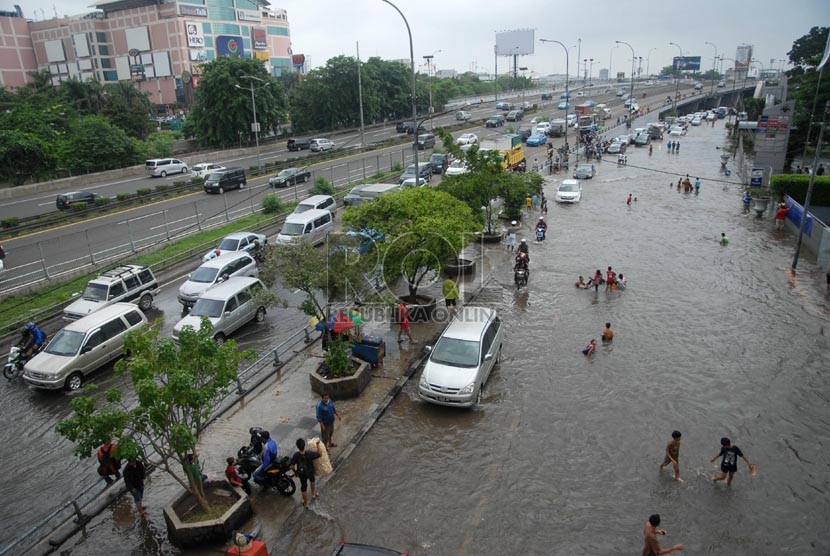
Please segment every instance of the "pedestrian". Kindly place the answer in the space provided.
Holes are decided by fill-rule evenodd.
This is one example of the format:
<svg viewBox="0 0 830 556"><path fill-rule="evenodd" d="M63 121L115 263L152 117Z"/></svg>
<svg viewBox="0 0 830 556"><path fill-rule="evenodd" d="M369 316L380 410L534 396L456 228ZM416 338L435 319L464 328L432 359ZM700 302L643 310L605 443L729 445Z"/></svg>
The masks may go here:
<svg viewBox="0 0 830 556"><path fill-rule="evenodd" d="M725 233L721 233L720 244L723 246L727 246L729 242L729 240Z"/></svg>
<svg viewBox="0 0 830 556"><path fill-rule="evenodd" d="M596 339L592 339L585 347L582 351L583 356L589 357L593 355L596 349L597 343Z"/></svg>
<svg viewBox="0 0 830 556"><path fill-rule="evenodd" d="M672 432L672 439L666 446L664 459L660 467L660 471L662 471L664 467L670 464L673 466L674 472L674 481L680 481L679 462L679 451L681 439L681 433L676 430Z"/></svg>
<svg viewBox="0 0 830 556"><path fill-rule="evenodd" d="M609 343L613 340L614 336L614 332L611 327L610 322L607 322L601 336L603 343Z"/></svg>
<svg viewBox="0 0 830 556"><path fill-rule="evenodd" d="M336 409L335 405L328 394L324 393L316 406L316 418L319 424L320 422L321 436L324 445L328 448L337 447L337 444L333 442L333 437L335 429L335 419L342 420Z"/></svg>
<svg viewBox="0 0 830 556"><path fill-rule="evenodd" d="M199 452L185 454L188 462L190 476L194 483L196 483L196 478L199 477L201 482L205 482L209 478L202 472L202 464L199 459Z"/></svg>
<svg viewBox="0 0 830 556"><path fill-rule="evenodd" d="M786 207L785 203L781 203L776 211L775 218L775 224L777 230L783 230L784 226L784 222L787 215L791 207Z"/></svg>
<svg viewBox="0 0 830 556"><path fill-rule="evenodd" d="M515 248L516 243L516 239L517 221L511 221L511 226L508 230L507 237L507 245L508 251L513 252Z"/></svg>
<svg viewBox="0 0 830 556"><path fill-rule="evenodd" d="M623 154L622 157L623 166L627 166L627 154Z"/></svg>
<svg viewBox="0 0 830 556"><path fill-rule="evenodd" d="M645 525L644 532L644 547L642 553L643 556L657 556L671 553L672 552L684 550L684 545L680 544L664 549L661 548L657 539L657 535L661 535L665 536L668 533L663 529L657 529L661 521L659 514L652 514L649 518Z"/></svg>
<svg viewBox="0 0 830 556"><path fill-rule="evenodd" d="M605 281L606 279L607 288L614 284L616 281L616 274L613 270L611 266L608 266L607 268Z"/></svg>
<svg viewBox="0 0 830 556"><path fill-rule="evenodd" d="M694 185L695 189L695 193L698 194L701 186L701 181L699 177L696 177L696 180Z"/></svg>
<svg viewBox="0 0 830 556"><path fill-rule="evenodd" d="M633 201L633 195L631 194L630 193L626 201L627 206L629 206L630 207Z"/></svg>
<svg viewBox="0 0 830 556"><path fill-rule="evenodd" d="M233 457L228 457L226 461L227 465L225 472L225 475L228 482L231 486L242 488L244 492L249 495L251 494L251 488L249 482L242 479L238 474L236 467L237 460Z"/></svg>
<svg viewBox="0 0 830 556"><path fill-rule="evenodd" d="M318 499L318 495L315 488L315 478L313 461L320 457L320 440L317 441L317 451L306 449L306 443L304 439L300 438L296 440L296 444L298 451L294 453L291 459L291 465L296 475L300 479L301 487L301 493L304 507L309 508L307 492L310 483L311 497L314 500Z"/></svg>
<svg viewBox="0 0 830 556"><path fill-rule="evenodd" d="M671 152L673 147L673 142L670 140L667 145L668 152Z"/></svg>
<svg viewBox="0 0 830 556"><path fill-rule="evenodd" d="M544 195L544 193L542 194L541 203L541 214L546 215L547 215L548 211L548 203L547 199Z"/></svg>
<svg viewBox="0 0 830 556"><path fill-rule="evenodd" d="M533 205L532 197L529 194L526 199L526 208L528 213L530 213Z"/></svg>
<svg viewBox="0 0 830 556"><path fill-rule="evenodd" d="M0 243L0 260L4 260L6 256L3 246Z"/></svg>
<svg viewBox="0 0 830 556"><path fill-rule="evenodd" d="M457 300L459 296L459 289L457 283L449 277L443 281L442 288L446 306L450 317L454 315L457 309Z"/></svg>
<svg viewBox="0 0 830 556"><path fill-rule="evenodd" d="M742 451L736 446L732 445L731 440L727 437L722 437L720 442L721 446L720 452L711 458L710 462L714 462L718 457L722 458L721 465L721 474L712 478L713 482L721 481L725 479L727 486L731 486L734 475L737 471L737 461L739 457L746 462L753 477L757 472L757 467L746 459Z"/></svg>
<svg viewBox="0 0 830 556"><path fill-rule="evenodd" d="M653 145L651 144L649 144L649 149L648 153L650 157L652 154L653 149Z"/></svg>
<svg viewBox="0 0 830 556"><path fill-rule="evenodd" d="M802 168L800 164L798 164L796 168L795 174L802 174Z"/></svg>
<svg viewBox="0 0 830 556"><path fill-rule="evenodd" d="M400 326L399 329L397 342L402 342L402 335L405 331L410 343L414 343L414 340L411 335L410 328L410 324L408 314L408 309L405 303L401 302L398 307L398 321Z"/></svg>
<svg viewBox="0 0 830 556"><path fill-rule="evenodd" d="M538 207L539 200L538 195L534 193L532 196L531 200L532 208L535 209Z"/></svg>
<svg viewBox="0 0 830 556"><path fill-rule="evenodd" d="M680 148L680 143L681 142L677 141L674 146L675 148L675 153L679 154Z"/></svg>
<svg viewBox="0 0 830 556"><path fill-rule="evenodd" d="M623 155L621 152L618 156L617 165L617 167L622 167Z"/></svg>
<svg viewBox="0 0 830 556"><path fill-rule="evenodd" d="M107 439L97 452L97 459L99 463L97 473L104 478L106 485L110 485L121 478L120 468L121 464L120 460L115 456L117 449L117 445L113 444L111 439Z"/></svg>
<svg viewBox="0 0 830 556"><path fill-rule="evenodd" d="M621 125L620 124L620 116L617 116L616 123L617 126Z"/></svg>
<svg viewBox="0 0 830 556"><path fill-rule="evenodd" d="M137 511L142 517L147 515L143 505L144 483L146 474L146 470L144 464L140 459L130 458L124 472L124 480L127 490L132 494L136 507Z"/></svg>
<svg viewBox="0 0 830 556"><path fill-rule="evenodd" d="M825 169L823 164L822 165L821 163L816 171L816 175L819 176L823 176L825 173ZM2 250L1 248L0 251Z"/></svg>

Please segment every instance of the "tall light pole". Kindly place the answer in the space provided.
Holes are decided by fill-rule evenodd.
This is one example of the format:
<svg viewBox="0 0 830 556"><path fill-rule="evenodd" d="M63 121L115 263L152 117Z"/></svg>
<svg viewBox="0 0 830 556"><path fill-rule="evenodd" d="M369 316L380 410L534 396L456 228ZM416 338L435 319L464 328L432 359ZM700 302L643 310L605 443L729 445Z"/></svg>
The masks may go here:
<svg viewBox="0 0 830 556"><path fill-rule="evenodd" d="M612 75L613 76L614 75L612 69L613 55L613 51L619 46L615 44L610 50L609 63L609 81L613 81Z"/></svg>
<svg viewBox="0 0 830 556"><path fill-rule="evenodd" d="M417 145L418 133L417 111L416 98L416 79L414 55L413 41L410 27L404 15L398 7L389 0L380 0L386 3L395 9L404 21L408 33L409 41L412 90L411 105L414 130L413 135L413 154L415 170L416 184L420 177Z"/></svg>
<svg viewBox="0 0 830 556"><path fill-rule="evenodd" d="M679 76L680 70L679 63L675 65L675 70L676 88L674 97L673 108L674 116L677 117L677 108L676 110L677 102L677 97L679 93ZM671 42L668 44L675 46L679 49L680 53L680 57L683 58L683 54L682 49L678 44Z"/></svg>
<svg viewBox="0 0 830 556"><path fill-rule="evenodd" d="M586 86L587 82L588 63L588 59L587 58L583 60L583 69L582 67L583 73L583 88Z"/></svg>
<svg viewBox="0 0 830 556"><path fill-rule="evenodd" d="M577 53L577 70L576 74L577 80L578 80L581 74L580 73L580 68L581 46L581 38L578 38Z"/></svg>
<svg viewBox="0 0 830 556"><path fill-rule="evenodd" d="M657 48L651 48L648 52L646 60L647 60L647 69L646 74L647 72L647 77L650 78L650 56L652 51L657 50Z"/></svg>
<svg viewBox="0 0 830 556"><path fill-rule="evenodd" d="M359 42L356 42L356 53L357 59L358 79L359 104L360 116L360 125L361 147L365 146L364 114L363 110L362 91L361 65L359 51ZM365 171L365 164L364 166L364 173Z"/></svg>
<svg viewBox="0 0 830 556"><path fill-rule="evenodd" d="M592 80L592 66L594 59L590 57L589 62L588 81L589 84L591 84Z"/></svg>
<svg viewBox="0 0 830 556"><path fill-rule="evenodd" d="M525 78L525 72L529 69L526 67L519 67L518 70L522 72L522 80L523 78L522 87L522 102L524 102L525 98L525 91L526 87Z"/></svg>
<svg viewBox="0 0 830 556"><path fill-rule="evenodd" d="M628 46L631 51L632 59L631 82L629 99L630 101L628 118L630 119L631 114L631 110L634 105L634 73L636 57L633 47L629 43L622 41L617 40L616 43L621 44Z"/></svg>
<svg viewBox="0 0 830 556"><path fill-rule="evenodd" d="M639 56L638 55L637 79L639 81L641 81L642 65L643 56Z"/></svg>
<svg viewBox="0 0 830 556"><path fill-rule="evenodd" d="M423 56L423 59L426 60L428 73L429 95L429 109L430 121L432 125L432 114L434 113L432 91L432 78L431 71L432 61L435 54L442 52L443 51L439 49L431 54Z"/></svg>
<svg viewBox="0 0 830 556"><path fill-rule="evenodd" d="M568 135L568 121L567 119L570 100L569 89L569 52L567 47L561 41L545 39L540 38L539 41L546 43L555 43L561 46L564 50L566 54L566 75L565 92L566 96L565 103L566 101L565 114L565 128L564 135L566 151L569 150L567 137Z"/></svg>
<svg viewBox="0 0 830 556"><path fill-rule="evenodd" d="M708 42L703 43L711 46L714 48L715 52L713 60L713 72L711 77L712 81L710 89L710 96L713 96L716 69L717 57L718 59L717 51L717 47L714 43Z"/></svg>
<svg viewBox="0 0 830 556"><path fill-rule="evenodd" d="M257 154L257 167L261 168L260 158L259 135L259 124L257 120L255 97L253 82L255 80L268 85L268 83L262 79L255 76L243 75L241 78L249 80L250 89L252 101L252 106L253 118L252 129L255 133L255 137ZM240 85L235 85L237 89L241 89Z"/></svg>

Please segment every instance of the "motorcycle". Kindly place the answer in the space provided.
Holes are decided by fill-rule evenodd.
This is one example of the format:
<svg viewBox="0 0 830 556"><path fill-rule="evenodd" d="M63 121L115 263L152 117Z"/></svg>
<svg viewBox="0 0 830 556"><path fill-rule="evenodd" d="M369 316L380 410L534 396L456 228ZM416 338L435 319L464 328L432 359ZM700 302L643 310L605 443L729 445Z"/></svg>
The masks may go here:
<svg viewBox="0 0 830 556"><path fill-rule="evenodd" d="M25 364L31 358L27 358L19 346L13 345L10 349L7 362L4 366L3 375L6 379L11 380L17 378L22 374ZM42 350L44 346L35 350L35 354L39 353Z"/></svg>
<svg viewBox="0 0 830 556"><path fill-rule="evenodd" d="M544 240L546 235L546 228L542 226L538 226L536 229L536 242L540 242Z"/></svg>
<svg viewBox="0 0 830 556"><path fill-rule="evenodd" d="M514 275L514 280L518 289L520 289L527 286L528 280L528 270L520 268L515 270Z"/></svg>
<svg viewBox="0 0 830 556"><path fill-rule="evenodd" d="M297 489L290 468L290 458L283 457L277 459L265 472L265 478L261 480L254 479L255 483L266 489L276 488L283 496L292 496ZM247 483L253 476L254 471L261 465L261 458L255 452L253 446L242 446L237 453L237 471L241 479Z"/></svg>

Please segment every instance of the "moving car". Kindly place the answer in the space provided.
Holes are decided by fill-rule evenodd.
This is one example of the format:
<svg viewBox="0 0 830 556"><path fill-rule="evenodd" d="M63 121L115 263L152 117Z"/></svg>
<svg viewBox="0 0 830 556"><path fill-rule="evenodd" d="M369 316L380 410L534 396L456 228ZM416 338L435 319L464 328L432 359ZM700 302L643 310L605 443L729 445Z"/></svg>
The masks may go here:
<svg viewBox="0 0 830 556"><path fill-rule="evenodd" d="M586 164L582 163L577 165L575 169L573 177L576 179L592 179L595 174L595 166L592 164Z"/></svg>
<svg viewBox="0 0 830 556"><path fill-rule="evenodd" d="M258 269L255 261L251 255L246 252L232 252L206 261L193 272L187 276L187 280L179 286L178 300L186 310L193 306L200 295L212 286L234 276L258 276Z"/></svg>
<svg viewBox="0 0 830 556"><path fill-rule="evenodd" d="M308 211L317 210L328 210L334 219L337 209L337 204L334 198L330 195L313 195L306 198L299 202L293 210L293 214L301 214Z"/></svg>
<svg viewBox="0 0 830 556"><path fill-rule="evenodd" d="M695 83L694 85L694 89L697 90L702 90L703 88L703 87L702 83Z"/></svg>
<svg viewBox="0 0 830 556"><path fill-rule="evenodd" d="M509 105L507 102L501 101L496 104L496 109L504 110L508 109Z"/></svg>
<svg viewBox="0 0 830 556"><path fill-rule="evenodd" d="M499 127L504 125L505 120L503 115L495 115L487 120L485 123L485 127Z"/></svg>
<svg viewBox="0 0 830 556"><path fill-rule="evenodd" d="M82 203L86 203L87 206L95 204L95 201L98 195L94 193L86 191L76 191L62 194L59 194L56 199L56 206L58 210L69 210L72 204Z"/></svg>
<svg viewBox="0 0 830 556"><path fill-rule="evenodd" d="M535 133L544 134L545 134L550 131L551 127L551 123L547 121L543 121L536 124L535 129Z"/></svg>
<svg viewBox="0 0 830 556"><path fill-rule="evenodd" d="M426 186L428 182L423 178L418 178L417 180L413 177L414 178L409 178L405 180L401 184L401 188L421 187Z"/></svg>
<svg viewBox="0 0 830 556"><path fill-rule="evenodd" d="M311 139L305 138L289 138L287 142L287 149L290 151L298 151L308 149L310 148Z"/></svg>
<svg viewBox="0 0 830 556"><path fill-rule="evenodd" d="M77 320L108 306L121 302L136 303L145 312L152 308L153 300L159 289L157 279L147 265L129 264L103 272L97 277L89 281L79 298L63 310L63 320Z"/></svg>
<svg viewBox="0 0 830 556"><path fill-rule="evenodd" d="M186 174L188 170L187 164L177 159L169 158L163 159L154 159L146 160L145 165L145 170L151 177L165 177L169 174L173 174L177 173Z"/></svg>
<svg viewBox="0 0 830 556"><path fill-rule="evenodd" d="M471 116L470 112L464 111L458 111L455 115L455 119L458 121L465 121L470 120Z"/></svg>
<svg viewBox="0 0 830 556"><path fill-rule="evenodd" d="M565 179L558 187L554 198L556 203L577 203L581 201L582 191L583 191L581 183L574 179Z"/></svg>
<svg viewBox="0 0 830 556"><path fill-rule="evenodd" d="M434 134L429 133L421 134L417 136L416 144L418 149L424 150L425 149L434 147L436 142Z"/></svg>
<svg viewBox="0 0 830 556"><path fill-rule="evenodd" d="M625 141L615 138L607 148L605 153L612 154L620 154L625 153L627 146L627 138Z"/></svg>
<svg viewBox="0 0 830 556"><path fill-rule="evenodd" d="M469 172L464 162L460 160L454 160L449 166L445 172L445 176L451 176L464 174Z"/></svg>
<svg viewBox="0 0 830 556"><path fill-rule="evenodd" d="M681 136L686 134L686 131L682 126L678 125L674 125L670 128L669 132L669 136Z"/></svg>
<svg viewBox="0 0 830 556"><path fill-rule="evenodd" d="M444 331L435 345L426 347L431 352L419 380L418 393L421 400L440 405L459 407L471 407L480 400L482 389L495 366L499 363L503 337L503 327L495 309L478 306L467 306L460 309Z"/></svg>
<svg viewBox="0 0 830 556"><path fill-rule="evenodd" d="M207 318L212 325L214 338L220 344L224 342L227 336L252 320L259 323L264 321L266 314L266 307L256 300L257 292L263 290L264 286L258 278L240 276L231 278L210 288L199 297L188 315L184 316L174 327L172 334L174 341L178 341L183 328L189 327L196 331L200 328L202 317Z"/></svg>
<svg viewBox="0 0 830 556"><path fill-rule="evenodd" d="M407 132L408 129L410 129L414 128L414 122L408 121L401 121L396 124L396 130L398 133L402 133Z"/></svg>
<svg viewBox="0 0 830 556"><path fill-rule="evenodd" d="M699 116L695 116L690 123L691 123L692 126L697 126L701 125L702 120L701 119Z"/></svg>
<svg viewBox="0 0 830 556"><path fill-rule="evenodd" d="M537 133L531 136L527 139L526 144L529 147L537 147L543 145L547 142L547 136L543 133L539 133L537 130Z"/></svg>
<svg viewBox="0 0 830 556"><path fill-rule="evenodd" d="M207 261L216 257L239 251L251 252L257 249L256 241L258 241L260 246L265 246L267 243L267 238L264 234L242 231L244 232L236 232L228 235L219 242L215 248L209 251L203 256L202 260ZM218 249L219 253L215 253Z"/></svg>
<svg viewBox="0 0 830 556"><path fill-rule="evenodd" d="M203 188L206 193L215 193L222 194L226 191L233 189L242 189L247 183L246 175L244 169L239 167L232 167L210 173L203 184Z"/></svg>
<svg viewBox="0 0 830 556"><path fill-rule="evenodd" d="M418 176L415 175L415 165L413 164L408 166L404 172L399 177L399 182L402 183L406 180L412 178L421 177L428 181L431 179L433 173L432 166L427 162L420 162L418 166Z"/></svg>
<svg viewBox="0 0 830 556"><path fill-rule="evenodd" d="M311 139L309 149L313 152L321 152L325 150L329 150L334 148L335 144L331 140L323 138Z"/></svg>
<svg viewBox="0 0 830 556"><path fill-rule="evenodd" d="M509 121L518 121L522 120L523 116L523 111L521 110L513 110L507 113L506 120Z"/></svg>
<svg viewBox="0 0 830 556"><path fill-rule="evenodd" d="M448 155L441 153L433 153L430 158L429 164L430 163L435 174L443 174L448 167L449 163L449 159Z"/></svg>
<svg viewBox="0 0 830 556"><path fill-rule="evenodd" d="M456 144L461 145L469 145L478 143L478 138L475 134L471 133L465 133L461 135L456 139Z"/></svg>
<svg viewBox="0 0 830 556"><path fill-rule="evenodd" d="M541 96L541 100L552 100L553 97L551 93L542 93Z"/></svg>
<svg viewBox="0 0 830 556"><path fill-rule="evenodd" d="M725 81L721 81L717 83L717 88L725 88L726 86L726 85Z"/></svg>
<svg viewBox="0 0 830 556"><path fill-rule="evenodd" d="M569 99L571 95L571 93L569 92L564 92L560 94L559 98L562 99Z"/></svg>
<svg viewBox="0 0 830 556"><path fill-rule="evenodd" d="M303 241L316 245L323 242L334 227L332 214L329 210L321 209L314 209L298 214L291 214L286 218L282 228L277 237L277 242L281 244L289 244Z"/></svg>
<svg viewBox="0 0 830 556"><path fill-rule="evenodd" d="M648 146L651 141L651 135L647 130L642 132L638 133L635 139L635 146Z"/></svg>
<svg viewBox="0 0 830 556"><path fill-rule="evenodd" d="M216 171L223 170L225 169L225 167L215 163L200 163L192 167L192 172L195 177L204 177Z"/></svg>
<svg viewBox="0 0 830 556"><path fill-rule="evenodd" d="M615 94L616 97L622 97L626 94L624 90L620 89L618 89Z"/></svg>
<svg viewBox="0 0 830 556"><path fill-rule="evenodd" d="M557 105L557 107L558 109L563 110L567 108L569 108L569 102L565 101L561 102Z"/></svg>
<svg viewBox="0 0 830 556"><path fill-rule="evenodd" d="M268 182L270 186L277 187L286 187L300 183L304 183L310 179L311 175L310 171L304 168L286 168L278 173L278 174L269 178Z"/></svg>

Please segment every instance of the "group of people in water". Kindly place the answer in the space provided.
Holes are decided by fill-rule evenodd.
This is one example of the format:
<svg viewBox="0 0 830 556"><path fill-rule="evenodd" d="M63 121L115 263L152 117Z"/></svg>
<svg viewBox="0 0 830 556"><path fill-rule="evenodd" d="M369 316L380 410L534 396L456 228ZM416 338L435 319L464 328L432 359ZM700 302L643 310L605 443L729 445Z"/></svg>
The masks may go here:
<svg viewBox="0 0 830 556"><path fill-rule="evenodd" d="M607 291L617 291L626 289L627 285L627 281L622 273L618 274L613 270L611 266L608 266L604 277L601 270L597 269L594 275L586 282L581 274L575 284L576 288L587 289L593 287L597 293L600 285L605 285Z"/></svg>
<svg viewBox="0 0 830 556"><path fill-rule="evenodd" d="M694 183L692 183L688 174L683 178L679 178L676 184L677 191L681 191L681 187L684 193L688 193L694 191L696 195L700 193L701 181L699 177L696 177ZM674 182L670 182L670 188L674 188L675 186Z"/></svg>

